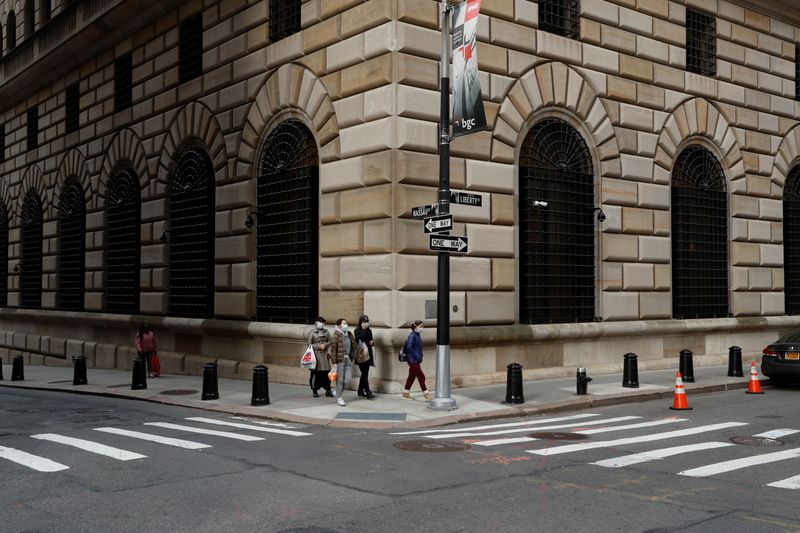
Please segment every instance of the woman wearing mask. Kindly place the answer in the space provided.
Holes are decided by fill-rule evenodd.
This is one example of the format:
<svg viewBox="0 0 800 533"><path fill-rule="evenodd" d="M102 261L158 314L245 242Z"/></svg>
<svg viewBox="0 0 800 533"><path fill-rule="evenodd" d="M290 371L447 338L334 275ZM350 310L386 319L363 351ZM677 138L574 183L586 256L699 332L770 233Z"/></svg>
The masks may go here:
<svg viewBox="0 0 800 533"><path fill-rule="evenodd" d="M320 388L324 389L326 397L334 397L331 388L331 384L327 374L331 369L327 354L328 349L330 345L330 332L325 327L325 319L320 316L316 318L314 326L309 334L308 343L313 349L316 360L316 367L310 370L310 375L309 384L312 390L313 397L320 397L318 392Z"/></svg>
<svg viewBox="0 0 800 533"><path fill-rule="evenodd" d="M421 365L423 357L422 346L422 342L420 333L423 328L422 320L417 320L411 323L411 331L405 343L404 348L407 358L407 363L409 367L409 371L402 396L403 399L411 399L410 393L410 389L416 379L418 380L426 401L430 401L431 397L426 387L426 379L423 371Z"/></svg>
<svg viewBox="0 0 800 533"><path fill-rule="evenodd" d="M361 373L358 390L358 396L372 399L376 398L369 388L369 371L371 366L374 366L373 341L373 335L369 323L369 319L367 315L363 315L359 317L358 325L355 334L355 339L359 346L363 342L367 350L367 355L366 360L358 347L356 357L356 361Z"/></svg>
<svg viewBox="0 0 800 533"><path fill-rule="evenodd" d="M342 396L345 385L345 366L350 364L355 357L356 343L353 333L349 331L347 321L342 318L338 318L336 323L329 353L329 360L331 365L338 365L337 371L336 394L338 405L345 406L346 404Z"/></svg>
<svg viewBox="0 0 800 533"><path fill-rule="evenodd" d="M148 374L150 378L157 377L151 370L151 360L157 349L155 334L147 323L144 323L140 328L135 338L135 345L139 358L145 361Z"/></svg>

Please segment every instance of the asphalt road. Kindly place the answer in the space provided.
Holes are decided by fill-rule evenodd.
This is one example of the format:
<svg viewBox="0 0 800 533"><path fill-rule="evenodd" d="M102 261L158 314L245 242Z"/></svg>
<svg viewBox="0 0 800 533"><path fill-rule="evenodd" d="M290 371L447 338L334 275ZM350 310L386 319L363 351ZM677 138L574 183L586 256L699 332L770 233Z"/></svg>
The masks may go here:
<svg viewBox="0 0 800 533"><path fill-rule="evenodd" d="M672 412L664 401L450 426L423 433L333 429L242 420L219 414L141 402L58 393L0 388L0 531L92 532L119 531L153 532L256 531L282 532L537 531L703 531L800 531L797 509L800 493L800 467L800 389L768 389L764 396L748 396L741 391L689 397L693 411ZM735 445L730 438L767 435ZM195 417L248 427L213 424ZM230 432L218 436L207 431Z"/></svg>

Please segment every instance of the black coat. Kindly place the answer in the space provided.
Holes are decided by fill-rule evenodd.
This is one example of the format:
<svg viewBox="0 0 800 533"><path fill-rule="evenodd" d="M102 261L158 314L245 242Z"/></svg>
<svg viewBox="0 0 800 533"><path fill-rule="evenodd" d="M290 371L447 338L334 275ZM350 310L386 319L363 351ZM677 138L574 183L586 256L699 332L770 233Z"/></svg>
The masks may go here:
<svg viewBox="0 0 800 533"><path fill-rule="evenodd" d="M360 327L358 327L355 332L355 336L356 342L363 341L367 345L369 354L369 359L365 363L370 365L375 366L372 342L373 342L373 334L370 327L365 329Z"/></svg>

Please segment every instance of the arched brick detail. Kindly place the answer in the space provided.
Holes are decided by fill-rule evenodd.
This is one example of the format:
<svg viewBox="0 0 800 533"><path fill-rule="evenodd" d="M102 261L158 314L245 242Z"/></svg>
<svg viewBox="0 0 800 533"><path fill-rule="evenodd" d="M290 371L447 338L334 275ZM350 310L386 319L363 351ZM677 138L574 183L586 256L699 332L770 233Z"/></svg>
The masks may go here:
<svg viewBox="0 0 800 533"><path fill-rule="evenodd" d="M310 70L295 64L286 64L271 73L264 81L248 111L237 146L239 147L238 160L241 167L237 174L249 176L253 175L253 165L273 117L282 111L293 110L304 116L310 126L320 148L320 162L323 163L340 159L339 127L332 101L323 83Z"/></svg>
<svg viewBox="0 0 800 533"><path fill-rule="evenodd" d="M140 140L136 133L129 129L123 129L116 133L107 146L100 168L97 193L98 201L104 204L107 197L108 185L115 168L122 163L130 164L139 177L141 190L146 188L150 181L150 175L147 163L147 157Z"/></svg>
<svg viewBox="0 0 800 533"><path fill-rule="evenodd" d="M612 123L601 101L590 83L576 70L560 62L550 62L536 66L520 77L513 85L502 102L493 127L491 157L492 161L515 164L515 154L524 132L534 114L549 109L562 110L578 119L588 133L600 164L600 176L616 177L620 176L620 154Z"/></svg>
<svg viewBox="0 0 800 533"><path fill-rule="evenodd" d="M14 226L13 218L16 212L15 189L10 183L8 179L0 179L0 202L6 207L9 218L9 226Z"/></svg>
<svg viewBox="0 0 800 533"><path fill-rule="evenodd" d="M96 208L95 202L91 200L96 197L93 190L85 158L80 151L73 149L68 152L63 156L56 175L56 181L54 185L53 198L53 207L57 209L59 204L61 191L66 181L72 178L77 178L83 189L85 197L87 211Z"/></svg>
<svg viewBox="0 0 800 533"><path fill-rule="evenodd" d="M49 187L44 175L40 167L34 164L29 166L23 175L15 204L14 213L18 221L25 201L30 190L35 190L38 194L42 203L43 216L45 220L52 218L51 210L53 203L53 188Z"/></svg>
<svg viewBox="0 0 800 533"><path fill-rule="evenodd" d="M776 196L775 191L776 186L780 193L781 198L786 178L793 167L797 165L800 161L800 123L788 131L781 143L776 154L771 179L773 186L773 196Z"/></svg>
<svg viewBox="0 0 800 533"><path fill-rule="evenodd" d="M673 164L680 151L687 141L692 138L703 138L716 147L723 159L721 163L726 172L731 183L730 191L736 190L736 181L745 178L745 169L740 149L729 123L713 104L702 98L693 98L678 106L666 120L659 138L656 152L654 172L656 182L669 183Z"/></svg>

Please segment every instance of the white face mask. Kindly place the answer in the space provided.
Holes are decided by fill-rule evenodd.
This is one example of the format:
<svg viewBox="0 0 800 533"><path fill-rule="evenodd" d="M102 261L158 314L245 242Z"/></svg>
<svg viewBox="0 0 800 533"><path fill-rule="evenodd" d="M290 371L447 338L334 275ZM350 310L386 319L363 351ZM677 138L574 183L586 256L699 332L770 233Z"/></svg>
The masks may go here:
<svg viewBox="0 0 800 533"><path fill-rule="evenodd" d="M418 327L417 325L417 331L419 332L423 330L423 325L419 325Z"/></svg>
<svg viewBox="0 0 800 533"><path fill-rule="evenodd" d="M318 320L315 324L316 328L321 329L323 328L324 324L324 322L319 322Z"/></svg>
<svg viewBox="0 0 800 533"><path fill-rule="evenodd" d="M363 322L362 325L363 328L365 329L369 328L369 322Z"/></svg>
<svg viewBox="0 0 800 533"><path fill-rule="evenodd" d="M344 332L346 332L348 329L348 325L346 323L342 323L340 327L340 329Z"/></svg>

